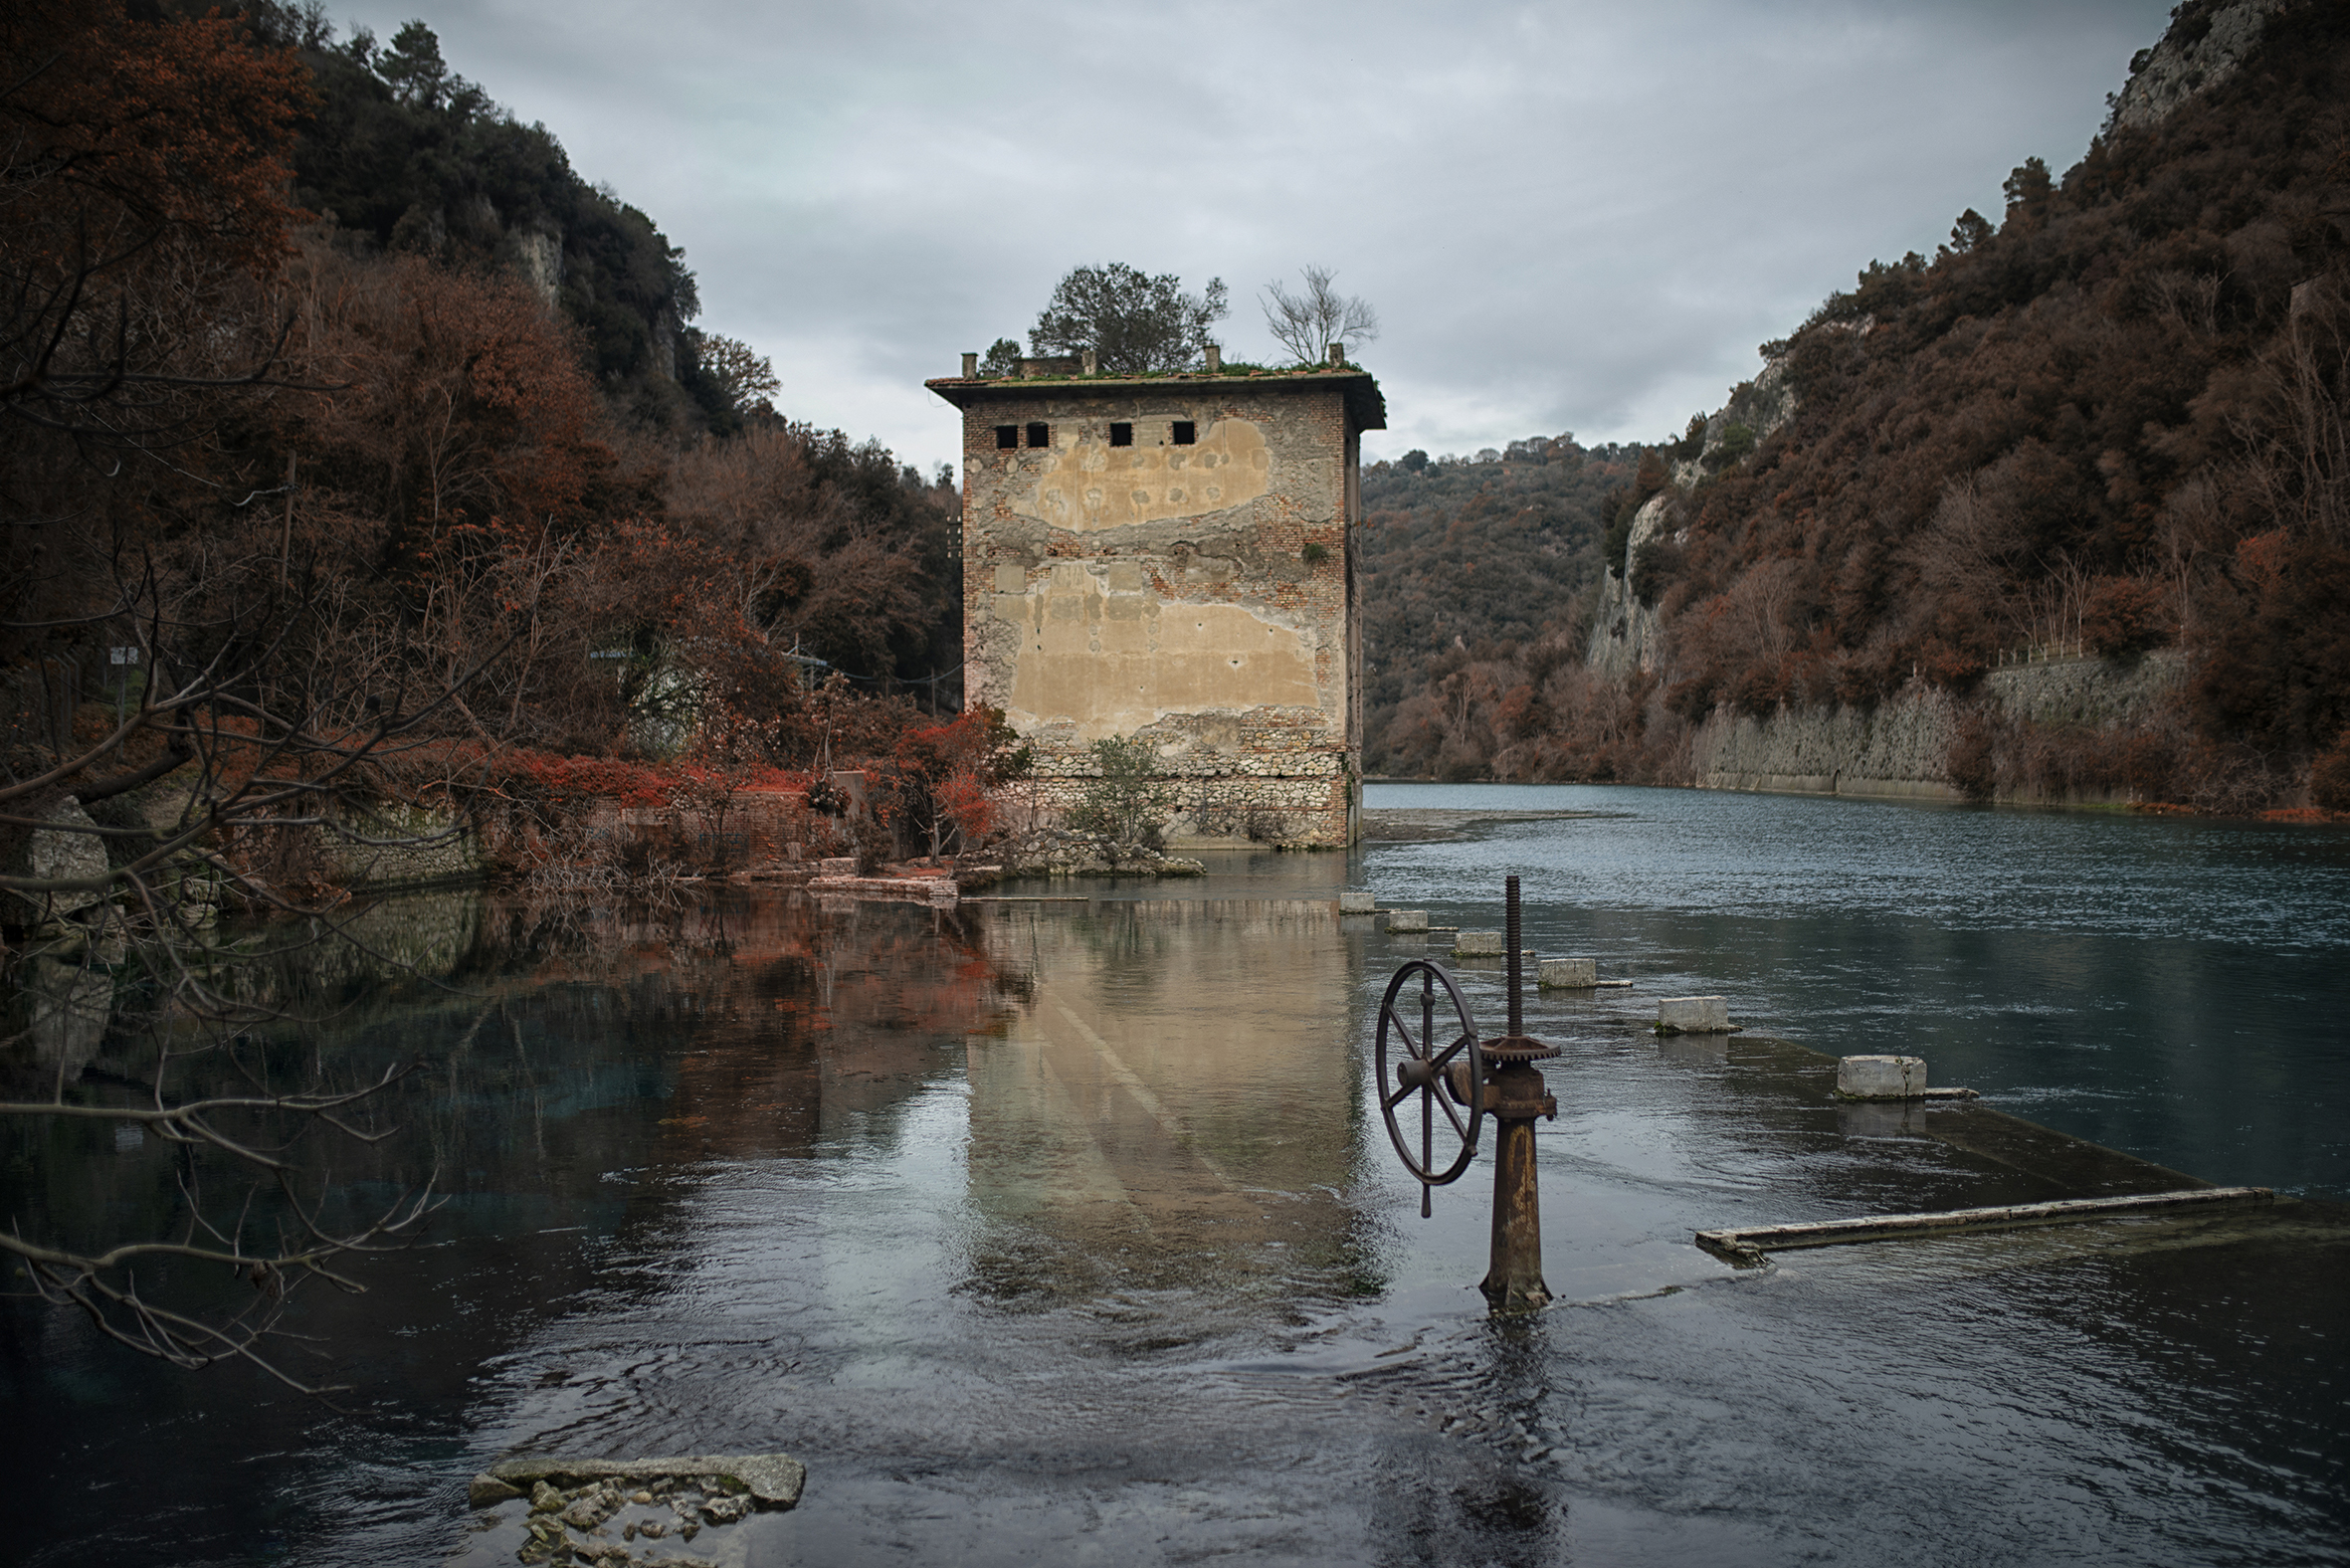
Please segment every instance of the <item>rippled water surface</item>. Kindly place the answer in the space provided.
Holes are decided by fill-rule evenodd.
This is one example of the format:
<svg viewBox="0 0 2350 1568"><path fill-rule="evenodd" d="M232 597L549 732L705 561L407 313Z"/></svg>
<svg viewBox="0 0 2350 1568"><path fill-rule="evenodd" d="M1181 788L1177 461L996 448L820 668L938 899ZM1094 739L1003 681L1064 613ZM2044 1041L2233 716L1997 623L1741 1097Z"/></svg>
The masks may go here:
<svg viewBox="0 0 2350 1568"><path fill-rule="evenodd" d="M700 1536L695 1553L733 1563L2341 1562L2350 1559L2350 1246L2333 1202L1784 1255L1739 1273L1690 1245L1692 1229L2172 1187L2186 1173L2339 1194L2345 844L2338 834L1650 792L1372 790L1374 808L1597 811L1337 856L1232 858L1198 883L1011 887L1084 902L820 907L789 896L564 916L450 896L385 911L424 978L345 968L309 979L305 1044L354 1070L420 1052L436 1071L403 1091L404 1139L347 1176L364 1187L433 1166L451 1197L426 1246L367 1269L368 1294L307 1296L297 1322L353 1390L332 1414L240 1371L169 1374L97 1341L75 1317L19 1301L4 1313L11 1557L36 1563L513 1562L515 1514L469 1515L464 1480L504 1453L791 1452L810 1466L803 1505ZM1421 1220L1368 1097L1368 1012L1393 966L1430 948L1333 911L1346 884L1463 925L1495 925L1501 873L1526 878L1530 947L1593 954L1632 989L1533 997L1527 1025L1563 1048L1545 1070L1562 1113L1538 1127L1549 1312L1494 1321L1476 1294L1490 1212L1483 1163ZM0 1195L29 1228L96 1212L134 1227L171 1180L164 1154L78 1129L6 1145ZM1838 1107L1830 1061L1804 1048L1919 1050L1986 1104ZM1660 994L1724 993L1749 1034L1660 1042L1641 1027ZM1457 968L1489 1029L1500 1021L1500 971Z"/></svg>
<svg viewBox="0 0 2350 1568"><path fill-rule="evenodd" d="M1895 1050L1926 1057L1934 1081L1976 1086L2001 1104L2088 1139L2215 1180L2350 1198L2350 829L2087 813L2014 812L1813 798L1590 787L1373 786L1368 803L1396 810L1590 811L1586 819L1493 823L1469 842L1372 846L1364 875L1385 901L1429 905L1433 919L1493 926L1491 886L1505 871L1522 874L1530 947L1595 954L1605 973L1638 979L1642 994L1725 994L1736 1021L1842 1055Z"/></svg>

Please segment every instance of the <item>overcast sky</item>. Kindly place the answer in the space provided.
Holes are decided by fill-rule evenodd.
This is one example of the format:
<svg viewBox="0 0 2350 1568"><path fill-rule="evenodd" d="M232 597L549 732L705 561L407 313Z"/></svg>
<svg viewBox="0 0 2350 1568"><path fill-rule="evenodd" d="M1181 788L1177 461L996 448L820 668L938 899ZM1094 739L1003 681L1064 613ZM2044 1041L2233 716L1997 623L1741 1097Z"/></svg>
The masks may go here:
<svg viewBox="0 0 2350 1568"><path fill-rule="evenodd" d="M411 0L415 8L354 14L386 39L412 14L436 29L450 67L559 136L578 171L650 213L698 275L704 325L772 357L789 416L881 439L923 469L958 460L956 414L919 387L1002 335L1025 337L1056 282L1074 265L1113 261L1232 288L1228 357L1274 359L1256 296L1266 283L1317 262L1377 307L1385 332L1352 355L1381 378L1391 429L1366 440L1366 459L1473 450L1571 430L1584 442L1666 438L1760 367L1756 344L1784 334L1868 260L1933 249L1969 205L1997 221L2008 170L2037 154L2060 174L2082 154L2135 51L2160 37L2167 0L1653 0L1519 5L904 3L744 5L737 0Z"/></svg>

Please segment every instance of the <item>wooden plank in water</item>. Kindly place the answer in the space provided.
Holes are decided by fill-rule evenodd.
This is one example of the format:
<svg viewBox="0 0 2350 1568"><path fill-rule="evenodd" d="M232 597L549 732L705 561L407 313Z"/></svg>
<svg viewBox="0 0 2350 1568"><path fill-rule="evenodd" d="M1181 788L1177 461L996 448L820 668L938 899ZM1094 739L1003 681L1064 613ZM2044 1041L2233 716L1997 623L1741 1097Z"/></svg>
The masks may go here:
<svg viewBox="0 0 2350 1568"><path fill-rule="evenodd" d="M2061 1200L2030 1204L1740 1229L1694 1232L1696 1245L1744 1268L1759 1265L1768 1251L1897 1239L1961 1230L2069 1223L2206 1206L2273 1201L2274 1190L2262 1187L2211 1187L2161 1193Z"/></svg>

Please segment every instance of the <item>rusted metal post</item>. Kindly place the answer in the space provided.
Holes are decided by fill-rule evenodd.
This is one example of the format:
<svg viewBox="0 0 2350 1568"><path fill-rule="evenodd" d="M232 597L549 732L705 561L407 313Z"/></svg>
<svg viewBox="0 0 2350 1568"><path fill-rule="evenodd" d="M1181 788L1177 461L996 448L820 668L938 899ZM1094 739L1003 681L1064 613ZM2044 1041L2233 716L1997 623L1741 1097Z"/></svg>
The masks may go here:
<svg viewBox="0 0 2350 1568"><path fill-rule="evenodd" d="M1520 880L1510 875L1505 883L1505 935L1508 1035L1482 1045L1488 1067L1486 1106L1496 1121L1496 1165L1488 1273L1480 1287L1495 1310L1522 1310L1546 1305L1552 1298L1542 1277L1538 1180L1533 1119L1555 1118L1556 1104L1533 1062L1559 1056L1559 1050L1523 1034Z"/></svg>
<svg viewBox="0 0 2350 1568"><path fill-rule="evenodd" d="M1538 1180L1532 1116L1508 1117L1497 1104L1495 1184L1488 1273L1480 1287L1494 1308L1502 1310L1537 1308L1551 1300L1542 1273ZM1504 1094L1524 1085L1502 1081L1523 1075L1539 1092L1540 1077L1532 1068L1520 1066L1495 1074L1495 1087Z"/></svg>

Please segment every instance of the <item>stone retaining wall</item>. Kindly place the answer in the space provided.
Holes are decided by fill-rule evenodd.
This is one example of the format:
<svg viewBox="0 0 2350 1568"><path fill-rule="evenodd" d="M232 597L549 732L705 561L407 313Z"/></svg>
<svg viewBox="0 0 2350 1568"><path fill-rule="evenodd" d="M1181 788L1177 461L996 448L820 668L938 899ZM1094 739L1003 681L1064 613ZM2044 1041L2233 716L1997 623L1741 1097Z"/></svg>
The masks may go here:
<svg viewBox="0 0 2350 1568"><path fill-rule="evenodd" d="M317 829L318 850L333 880L356 891L379 891L465 883L483 880L486 871L478 839L469 824L455 814L396 804L378 804L360 812L341 814L333 824Z"/></svg>
<svg viewBox="0 0 2350 1568"><path fill-rule="evenodd" d="M2053 725L2079 724L2104 725L2142 722L2178 686L2186 674L2186 657L2176 650L2156 650L2128 663L2083 657L2002 667L1984 677L1984 690L1998 701L2007 717Z"/></svg>

